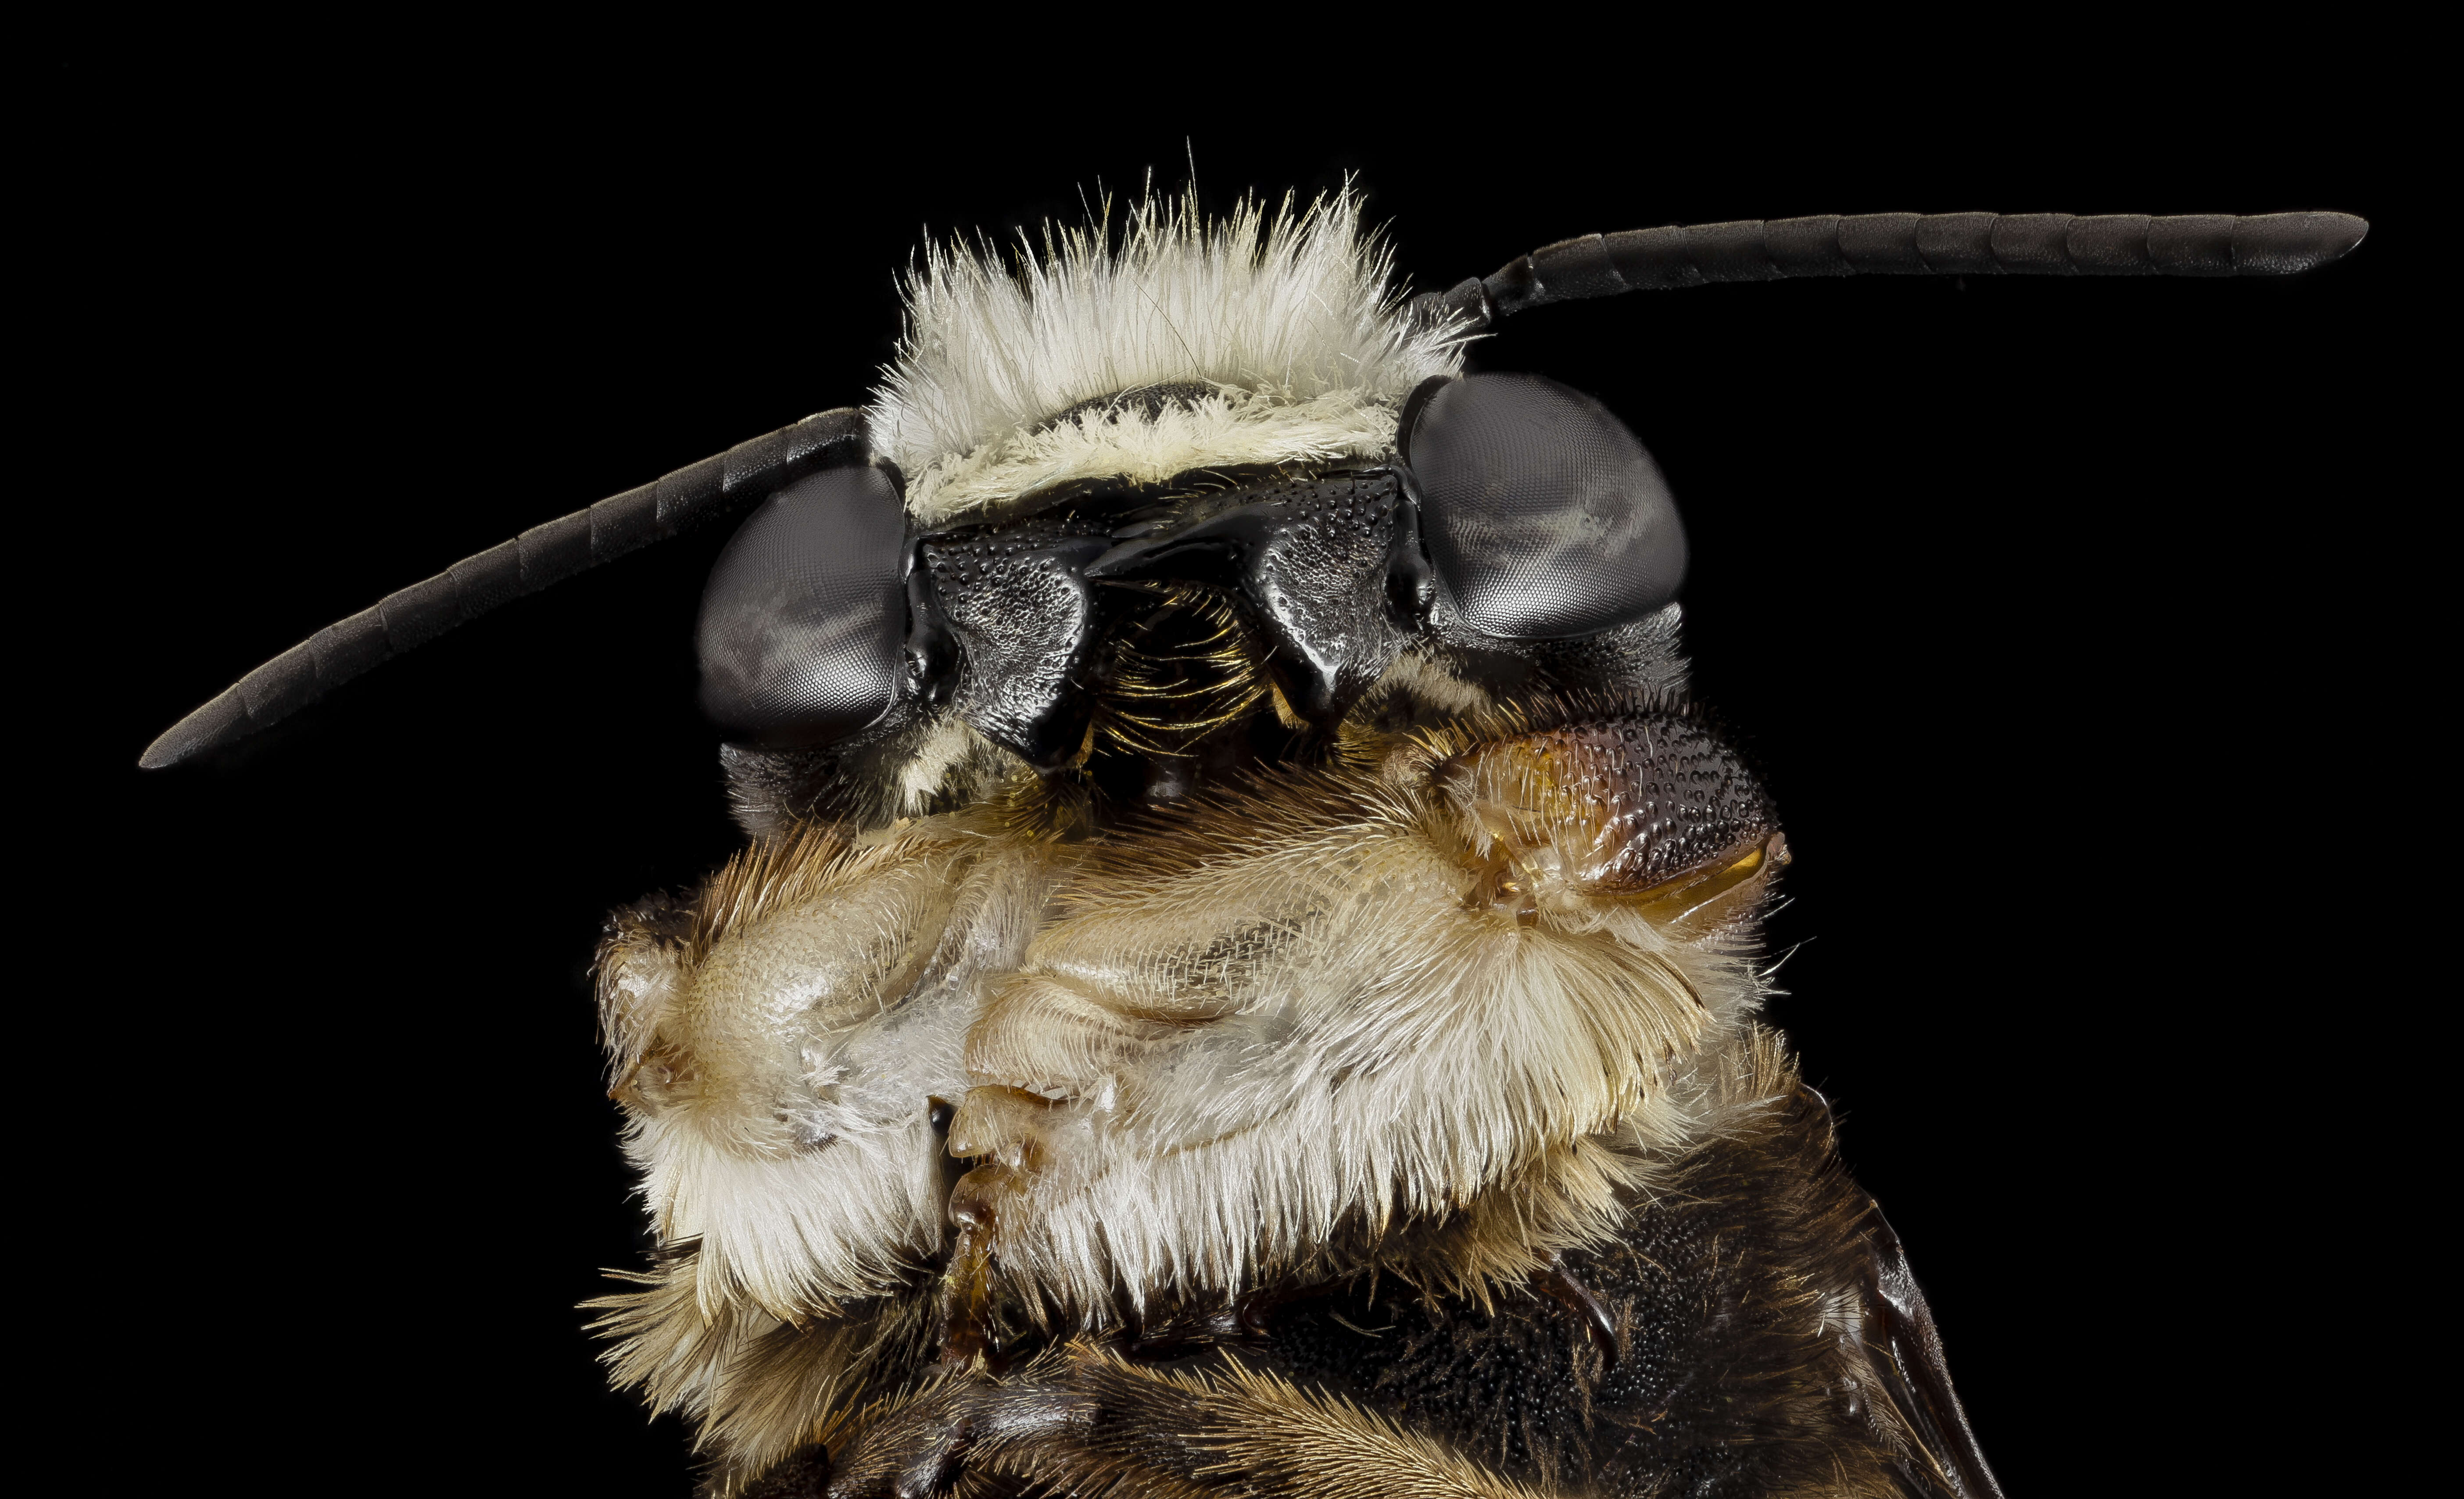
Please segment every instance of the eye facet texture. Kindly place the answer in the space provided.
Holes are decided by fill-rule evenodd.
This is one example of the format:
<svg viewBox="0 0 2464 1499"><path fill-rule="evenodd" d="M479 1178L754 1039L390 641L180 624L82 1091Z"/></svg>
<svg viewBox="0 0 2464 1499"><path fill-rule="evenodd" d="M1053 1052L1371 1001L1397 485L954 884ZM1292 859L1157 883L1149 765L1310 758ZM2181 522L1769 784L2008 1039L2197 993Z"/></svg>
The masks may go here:
<svg viewBox="0 0 2464 1499"><path fill-rule="evenodd" d="M1485 634L1509 639L1546 640L1587 636L1644 617L1673 601L1686 570L1687 551L1682 523L1664 479L1636 436L1597 401L1535 374L1493 373L1470 376L1444 386L1422 405L1402 444L1420 497L1425 546L1440 584L1467 624Z"/></svg>
<svg viewBox="0 0 2464 1499"><path fill-rule="evenodd" d="M773 745L812 746L843 738L874 721L891 704L897 683L905 628L903 508L897 485L886 471L866 465L825 470L774 494L741 525L719 557L705 588L697 632L703 711L733 735Z"/></svg>

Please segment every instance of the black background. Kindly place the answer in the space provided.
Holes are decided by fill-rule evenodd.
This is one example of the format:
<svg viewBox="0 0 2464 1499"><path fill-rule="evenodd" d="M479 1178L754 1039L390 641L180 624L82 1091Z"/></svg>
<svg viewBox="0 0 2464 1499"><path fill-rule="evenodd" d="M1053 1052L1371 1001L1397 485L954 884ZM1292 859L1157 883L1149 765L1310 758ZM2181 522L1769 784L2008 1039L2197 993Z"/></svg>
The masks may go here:
<svg viewBox="0 0 2464 1499"><path fill-rule="evenodd" d="M44 59L34 160L33 541L17 565L55 734L28 823L62 819L38 927L57 978L35 981L33 1260L64 1357L60 1409L105 1412L100 1488L213 1472L262 1491L685 1493L688 1433L605 1388L575 1305L644 1244L605 1099L583 973L602 912L652 888L688 886L732 849L711 736L693 712L690 621L723 527L635 557L447 636L218 763L143 777L139 750L188 708L319 627L522 529L868 389L899 324L891 276L928 231L1007 232L1190 171L1206 205L1356 180L1416 288L1440 287L1570 233L1675 222L1876 210L2363 212L2375 232L2348 263L2298 282L1872 278L1705 289L1530 313L1477 356L1594 390L1651 445L1684 504L1697 564L1685 600L1698 685L1769 776L1797 856L1772 939L1789 957L1774 1015L1844 1117L1846 1156L1909 1243L1982 1442L2015 1494L2273 1473L2348 1408L2336 1324L2310 1292L2327 1202L2351 1199L2350 1090L2373 1087L2366 995L2393 979L2357 874L2413 837L2365 705L2398 628L2375 610L2420 537L2425 496L2401 474L2403 350L2422 336L2423 218L2389 86L2309 37L2254 54L2116 47L2066 59L1938 36L1767 55L1760 40L1461 33L1424 55L1378 39L1260 38L1138 58L1003 38L961 67L957 17L916 15L903 53L783 32L705 46L647 34L620 54L507 36L72 38Z"/></svg>

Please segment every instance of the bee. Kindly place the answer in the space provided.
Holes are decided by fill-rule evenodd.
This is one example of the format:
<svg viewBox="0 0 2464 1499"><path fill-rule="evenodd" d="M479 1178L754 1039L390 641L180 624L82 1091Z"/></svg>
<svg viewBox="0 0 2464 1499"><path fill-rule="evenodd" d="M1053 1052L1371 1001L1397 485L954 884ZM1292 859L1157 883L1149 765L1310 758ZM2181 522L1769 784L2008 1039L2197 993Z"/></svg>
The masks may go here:
<svg viewBox="0 0 2464 1499"><path fill-rule="evenodd" d="M935 248L906 279L907 332L869 404L815 416L511 540L310 637L184 719L144 753L149 769L211 753L495 606L722 517L737 522L705 588L694 645L743 849L689 896L652 895L612 916L594 970L611 1080L660 1249L597 1307L615 1380L698 1422L714 1494L1996 1494L1903 1248L1838 1160L1830 1109L1759 1014L1771 983L1760 926L1790 853L1771 797L1689 685L1679 626L1688 541L1668 483L1626 423L1588 396L1535 375L1467 371L1466 351L1510 317L1550 303L1716 282L1866 274L2293 275L2345 254L2365 226L2340 213L2187 218L1877 214L1647 230L1564 241L1410 300L1345 195L1207 222L1187 200L1150 199L1119 233L1064 230L1014 265L978 249Z"/></svg>

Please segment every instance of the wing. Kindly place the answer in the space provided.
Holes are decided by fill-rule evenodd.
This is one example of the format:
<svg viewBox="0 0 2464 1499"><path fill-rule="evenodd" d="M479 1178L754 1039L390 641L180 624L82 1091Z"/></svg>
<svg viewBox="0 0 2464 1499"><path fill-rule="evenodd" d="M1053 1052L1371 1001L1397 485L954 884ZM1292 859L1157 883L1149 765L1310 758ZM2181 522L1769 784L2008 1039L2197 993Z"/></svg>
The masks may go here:
<svg viewBox="0 0 2464 1499"><path fill-rule="evenodd" d="M1887 1401L1914 1450L1910 1455L1926 1485L1920 1492L1950 1499L2002 1499L2003 1492L1988 1466L1954 1390L1929 1307L1910 1269L1903 1245L1876 1203L1868 1197L1864 1293L1857 1337L1873 1371L1879 1395Z"/></svg>

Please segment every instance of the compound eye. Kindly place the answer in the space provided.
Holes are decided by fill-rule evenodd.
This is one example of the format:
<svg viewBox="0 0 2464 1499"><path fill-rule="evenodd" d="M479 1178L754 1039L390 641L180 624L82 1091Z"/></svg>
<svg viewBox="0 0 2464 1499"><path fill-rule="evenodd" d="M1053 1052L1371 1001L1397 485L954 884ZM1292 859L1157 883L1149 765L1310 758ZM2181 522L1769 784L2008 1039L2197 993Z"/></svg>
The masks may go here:
<svg viewBox="0 0 2464 1499"><path fill-rule="evenodd" d="M905 529L900 489L890 472L869 466L825 469L770 496L738 528L717 561L705 587L697 631L702 710L729 734L772 746L814 746L846 738L873 722L890 707L900 676L905 628Z"/></svg>
<svg viewBox="0 0 2464 1499"><path fill-rule="evenodd" d="M1597 401L1535 374L1491 373L1451 381L1420 402L1401 435L1403 454L1419 497L1424 542L1436 579L1465 622L1488 636L1542 641L1590 635L1646 616L1672 602L1684 576L1688 548L1666 481L1635 435Z"/></svg>

